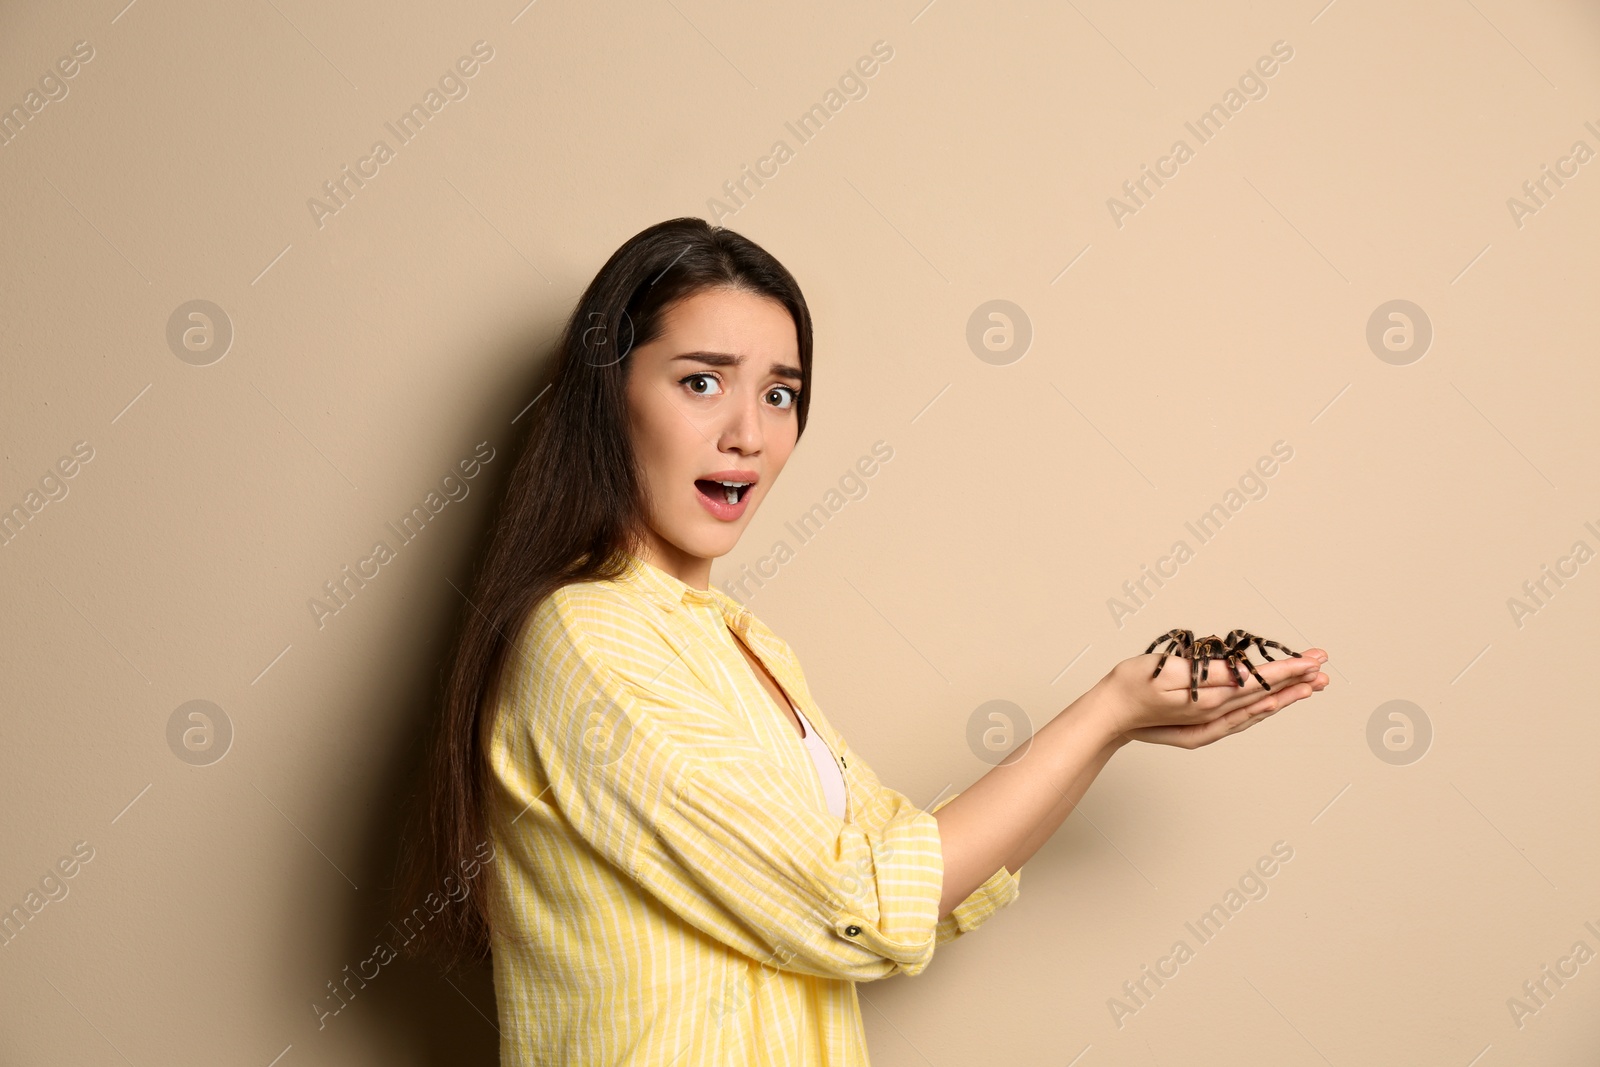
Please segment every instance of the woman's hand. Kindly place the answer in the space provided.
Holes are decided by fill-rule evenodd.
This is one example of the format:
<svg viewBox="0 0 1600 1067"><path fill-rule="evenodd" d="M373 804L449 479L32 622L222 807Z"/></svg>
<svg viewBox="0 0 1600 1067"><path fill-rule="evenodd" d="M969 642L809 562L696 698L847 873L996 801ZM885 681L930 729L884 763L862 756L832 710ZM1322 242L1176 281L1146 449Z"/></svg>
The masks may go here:
<svg viewBox="0 0 1600 1067"><path fill-rule="evenodd" d="M1211 658L1207 678L1198 684L1198 700L1190 701L1190 661L1175 655L1168 656L1159 676L1151 678L1160 653L1149 653L1119 662L1096 686L1117 745L1134 740L1194 749L1251 726L1278 711L1327 687L1329 678L1319 670L1329 657L1324 650L1312 647L1296 658L1256 664L1256 668L1272 689L1265 693L1251 674L1241 666L1245 687L1236 686L1224 660Z"/></svg>

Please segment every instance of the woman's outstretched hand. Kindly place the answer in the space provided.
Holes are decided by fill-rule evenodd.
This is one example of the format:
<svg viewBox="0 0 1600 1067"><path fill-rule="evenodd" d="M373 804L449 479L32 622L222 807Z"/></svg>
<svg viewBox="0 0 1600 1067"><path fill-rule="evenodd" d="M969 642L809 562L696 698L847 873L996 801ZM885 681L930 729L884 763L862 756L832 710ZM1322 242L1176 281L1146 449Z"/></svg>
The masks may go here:
<svg viewBox="0 0 1600 1067"><path fill-rule="evenodd" d="M1190 701L1190 661L1175 655L1168 656L1159 676L1151 677L1160 653L1143 654L1120 662L1096 685L1102 698L1099 703L1119 744L1132 740L1195 749L1247 728L1293 703L1327 687L1330 678L1319 670L1329 657L1323 649L1311 647L1295 658L1253 664L1272 689L1266 693L1247 669L1239 668L1246 685L1237 686L1223 659L1210 659L1208 677L1198 684L1198 700Z"/></svg>

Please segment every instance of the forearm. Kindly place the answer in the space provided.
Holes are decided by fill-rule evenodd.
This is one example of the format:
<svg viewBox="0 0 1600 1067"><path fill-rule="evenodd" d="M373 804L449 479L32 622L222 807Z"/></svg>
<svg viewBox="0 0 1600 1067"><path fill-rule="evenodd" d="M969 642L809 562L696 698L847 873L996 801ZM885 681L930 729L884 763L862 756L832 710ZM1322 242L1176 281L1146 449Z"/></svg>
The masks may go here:
<svg viewBox="0 0 1600 1067"><path fill-rule="evenodd" d="M1055 806L1038 825L1024 842L1005 862L1006 869L1013 874L1022 867L1055 832L1073 811L1084 794L1114 753L1129 741L1125 736L1107 743L1072 784Z"/></svg>
<svg viewBox="0 0 1600 1067"><path fill-rule="evenodd" d="M933 815L939 822L944 874L939 914L942 918L1013 857L1027 858L1066 817L1120 743L1098 685L1073 702L1008 757Z"/></svg>

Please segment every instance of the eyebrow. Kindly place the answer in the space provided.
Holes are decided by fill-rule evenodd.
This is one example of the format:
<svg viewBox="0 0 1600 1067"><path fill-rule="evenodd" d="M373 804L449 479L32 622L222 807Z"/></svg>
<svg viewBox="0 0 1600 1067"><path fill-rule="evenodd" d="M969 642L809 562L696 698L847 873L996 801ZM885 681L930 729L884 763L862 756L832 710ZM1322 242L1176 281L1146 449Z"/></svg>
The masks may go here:
<svg viewBox="0 0 1600 1067"><path fill-rule="evenodd" d="M746 361L744 356L726 353L702 351L693 351L674 356L671 360L694 360L708 365L720 367L733 367L742 366ZM773 375L803 380L803 374L799 368L785 364L775 364L770 368Z"/></svg>

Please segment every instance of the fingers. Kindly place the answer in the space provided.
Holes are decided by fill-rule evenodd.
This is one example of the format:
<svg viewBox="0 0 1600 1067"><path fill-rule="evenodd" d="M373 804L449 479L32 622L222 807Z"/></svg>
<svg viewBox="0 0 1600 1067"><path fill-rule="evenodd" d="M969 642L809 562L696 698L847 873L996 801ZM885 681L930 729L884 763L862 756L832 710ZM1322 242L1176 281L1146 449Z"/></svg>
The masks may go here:
<svg viewBox="0 0 1600 1067"><path fill-rule="evenodd" d="M1162 687L1171 691L1180 691L1187 700L1192 681L1201 698L1193 703L1203 701L1208 691L1240 690L1226 660L1216 657L1207 657L1196 672L1192 661L1171 655L1162 666L1158 681ZM1301 675L1314 675L1327 660L1327 654L1319 649L1309 649L1299 657L1250 664L1272 689L1276 690L1281 683ZM1260 683L1243 663L1236 666L1244 689L1260 691ZM1152 652L1143 657L1152 664L1161 657Z"/></svg>
<svg viewBox="0 0 1600 1067"><path fill-rule="evenodd" d="M1315 668L1326 661L1326 654L1318 650L1307 650L1316 663L1291 678L1288 684L1275 684L1271 693L1264 693L1256 683L1243 690L1236 687L1219 688L1208 684L1201 689L1199 702L1189 703L1187 688L1169 694L1174 712L1189 712L1188 721L1137 728L1129 733L1131 739L1195 750L1247 729L1292 704L1326 688L1330 679Z"/></svg>
<svg viewBox="0 0 1600 1067"><path fill-rule="evenodd" d="M1295 700L1302 699L1327 686L1330 679L1318 669L1320 664L1312 660L1309 665L1301 669L1268 673L1263 668L1263 675L1271 685L1270 694L1264 692L1252 677L1244 688L1234 687L1219 689L1202 688L1198 703L1201 707L1225 714L1250 705L1268 695L1277 698L1279 708ZM1290 664L1301 664L1301 660L1281 661Z"/></svg>
<svg viewBox="0 0 1600 1067"><path fill-rule="evenodd" d="M1282 702L1270 697L1248 706L1232 710L1207 724L1203 733L1196 736L1196 747L1212 743L1224 737L1242 732L1274 714L1284 706Z"/></svg>
<svg viewBox="0 0 1600 1067"><path fill-rule="evenodd" d="M1193 748L1208 745L1225 737L1243 731L1262 719L1274 713L1277 709L1271 707L1268 701L1261 701L1254 705L1230 711L1198 728L1193 740Z"/></svg>
<svg viewBox="0 0 1600 1067"><path fill-rule="evenodd" d="M1282 710L1282 706L1269 700L1245 710L1242 720L1228 732L1235 733L1245 730Z"/></svg>
<svg viewBox="0 0 1600 1067"><path fill-rule="evenodd" d="M1325 675L1318 674L1291 686L1278 690L1254 703L1245 706L1246 714L1245 726L1252 725L1257 721L1285 708L1291 704L1304 699L1326 687L1328 680Z"/></svg>
<svg viewBox="0 0 1600 1067"><path fill-rule="evenodd" d="M1274 712L1327 686L1328 678L1320 669L1329 659L1323 650L1312 648L1295 657L1250 664L1267 684L1266 689L1248 668L1240 667L1240 684L1235 681L1225 659L1210 656L1203 663L1207 676L1201 681L1194 672L1194 662L1170 655L1154 682L1150 677L1157 654L1152 653L1120 662L1116 674L1134 695L1142 691L1145 710L1141 715L1146 723L1167 725L1176 728L1171 740L1162 742L1187 745L1190 740L1205 745L1252 721L1251 714L1234 715L1254 708L1266 699ZM1195 682L1195 699L1191 700L1191 681Z"/></svg>
<svg viewBox="0 0 1600 1067"><path fill-rule="evenodd" d="M1263 694L1258 688L1243 694L1236 694L1223 702L1212 712L1208 724L1217 723L1222 724L1223 730L1222 736L1247 728L1262 718L1269 716L1297 701L1312 695L1318 689L1313 682L1305 681L1296 684L1279 688L1268 694Z"/></svg>

